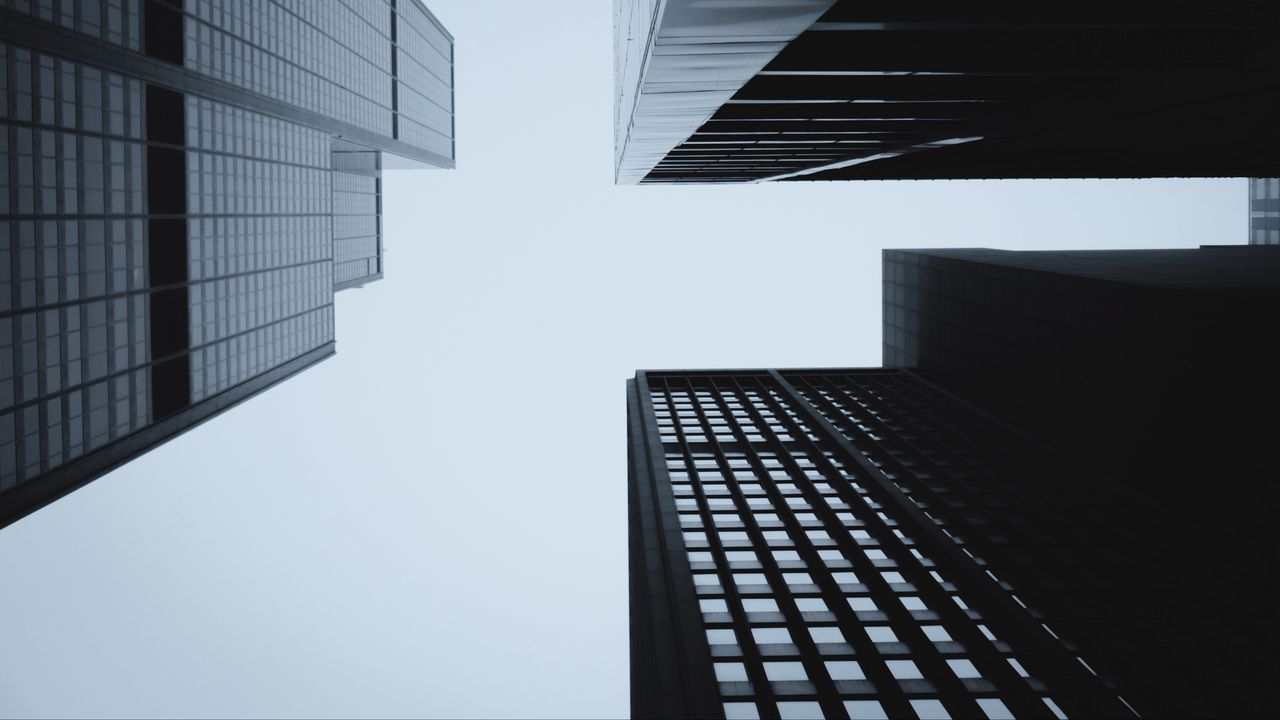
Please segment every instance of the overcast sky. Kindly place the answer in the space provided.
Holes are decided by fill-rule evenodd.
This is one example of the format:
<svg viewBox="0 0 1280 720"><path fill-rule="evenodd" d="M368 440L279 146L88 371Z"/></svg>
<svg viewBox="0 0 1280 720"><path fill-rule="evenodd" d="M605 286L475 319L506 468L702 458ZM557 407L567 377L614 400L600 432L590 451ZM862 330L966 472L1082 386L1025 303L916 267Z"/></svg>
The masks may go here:
<svg viewBox="0 0 1280 720"><path fill-rule="evenodd" d="M1247 213L1245 180L809 183L727 187L616 187L612 186L612 10L608 1L428 0L456 40L458 170L391 172L385 178L386 280L338 295L337 356L0 532L0 716L623 717L628 711L625 381L637 368L875 366L880 360L880 250L886 247L1107 248L1176 247L1245 242Z"/></svg>

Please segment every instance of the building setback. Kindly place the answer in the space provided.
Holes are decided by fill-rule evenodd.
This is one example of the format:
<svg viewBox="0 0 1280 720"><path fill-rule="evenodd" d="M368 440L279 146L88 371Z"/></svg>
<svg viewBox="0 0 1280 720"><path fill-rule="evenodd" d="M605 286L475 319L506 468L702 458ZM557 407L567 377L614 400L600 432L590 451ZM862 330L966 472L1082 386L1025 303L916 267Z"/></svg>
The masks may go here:
<svg viewBox="0 0 1280 720"><path fill-rule="evenodd" d="M1099 648L1075 644L1076 612L1041 609L1042 600L1086 583L1054 558L1063 549L1040 533L1040 523L1081 503L1058 482L1068 475L1042 451L907 371L868 370L639 372L628 385L632 710L633 717L892 718L1132 717L1145 708L1109 681L1110 663Z"/></svg>
<svg viewBox="0 0 1280 720"><path fill-rule="evenodd" d="M0 1L0 209L0 526L9 524L147 450L334 353L333 292L382 278L381 169L389 160L420 167L453 167L452 38L417 0L264 1L90 0Z"/></svg>
<svg viewBox="0 0 1280 720"><path fill-rule="evenodd" d="M1267 41L1280 29L1280 5L1249 0L1214 3L1166 3L1156 12L1131 4L818 0L709 4L691 0L625 0L615 5L616 94L615 99L616 180L619 184L799 180L1092 177L1280 176L1280 133L1269 120L1280 107L1280 62Z"/></svg>
<svg viewBox="0 0 1280 720"><path fill-rule="evenodd" d="M910 370L1029 434L1087 470L1068 480L1073 495L1096 496L1105 487L1116 488L1088 528L1042 526L1070 546L1071 563L1105 571L1104 579L1084 587L1078 601L1091 609L1078 641L1112 640L1113 678L1136 697L1147 699L1156 716L1274 716L1280 707L1272 678L1280 675L1276 660L1262 651L1280 640L1272 593L1280 546L1274 519L1277 508L1274 412L1280 401L1280 379L1275 376L1270 328L1280 307L1280 247L1224 246L1182 250L1019 252L977 249L884 252L884 364Z"/></svg>

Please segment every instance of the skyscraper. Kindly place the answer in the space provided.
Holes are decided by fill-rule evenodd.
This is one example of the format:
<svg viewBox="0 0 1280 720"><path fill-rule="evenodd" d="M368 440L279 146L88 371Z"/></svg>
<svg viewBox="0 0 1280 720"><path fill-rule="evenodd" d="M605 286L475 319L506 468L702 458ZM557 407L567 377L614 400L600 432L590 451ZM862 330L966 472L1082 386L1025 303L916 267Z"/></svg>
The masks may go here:
<svg viewBox="0 0 1280 720"><path fill-rule="evenodd" d="M1267 176L1280 174L1280 134L1269 120L1280 108L1280 62L1267 46L1280 26L1280 10L1273 2L1165 3L1157 13L1131 4L821 0L725 3L620 1L616 4L615 178L618 183L747 182L782 180L1205 176Z"/></svg>
<svg viewBox="0 0 1280 720"><path fill-rule="evenodd" d="M1280 245L1280 178L1249 178L1249 244L1258 245Z"/></svg>
<svg viewBox="0 0 1280 720"><path fill-rule="evenodd" d="M1280 308L1280 248L1236 245L1184 250L1021 252L980 249L884 252L884 364L914 371L1071 458L1083 471L1063 483L1069 498L1091 500L1106 486L1121 489L1092 511L1087 528L1046 522L1041 532L1058 536L1074 563L1104 570L1109 576L1081 592L1082 604L1091 607L1092 626L1116 641L1117 678L1136 695L1161 699L1157 715L1273 716L1280 706L1271 681L1280 667L1261 650L1280 639L1271 593L1280 542L1273 518L1280 505L1275 479L1275 411L1280 401L1280 381L1274 373L1269 327Z"/></svg>
<svg viewBox="0 0 1280 720"><path fill-rule="evenodd" d="M1224 519L1209 477L1196 486L1151 487L1055 452L910 371L890 369L638 372L628 387L632 714L638 717L812 718L939 718L1272 716L1279 702L1274 688L1276 623L1270 611L1268 574L1275 568L1275 532L1263 525L1223 534L1232 520L1247 522L1267 513L1242 509ZM1265 502L1248 488L1235 483L1222 494L1243 493L1237 502Z"/></svg>
<svg viewBox="0 0 1280 720"><path fill-rule="evenodd" d="M1194 463L1207 473L1225 467L1256 468L1269 443L1270 425L1258 420L1272 412L1278 383L1271 370L1269 326L1280 307L1280 248L1235 245L1175 250L1031 251L964 249L884 252L884 365L911 369L1060 449L1084 450L1129 473L1145 473L1156 467L1182 474ZM1172 442L1182 446L1176 456L1160 451Z"/></svg>
<svg viewBox="0 0 1280 720"><path fill-rule="evenodd" d="M418 0L333 0L326 2L219 0L3 0L0 17L0 212L0 525L7 524L200 422L334 353L333 292L382 278L381 168L388 163L453 167L452 38Z"/></svg>
<svg viewBox="0 0 1280 720"><path fill-rule="evenodd" d="M637 717L826 718L1133 717L1128 698L1108 684L1106 660L1075 644L1073 617L1043 612L1039 603L1067 575L1034 563L1039 508L1009 503L1019 495L1052 494L1055 467L1036 449L907 372L874 370L639 372L628 386L631 556L632 714Z"/></svg>

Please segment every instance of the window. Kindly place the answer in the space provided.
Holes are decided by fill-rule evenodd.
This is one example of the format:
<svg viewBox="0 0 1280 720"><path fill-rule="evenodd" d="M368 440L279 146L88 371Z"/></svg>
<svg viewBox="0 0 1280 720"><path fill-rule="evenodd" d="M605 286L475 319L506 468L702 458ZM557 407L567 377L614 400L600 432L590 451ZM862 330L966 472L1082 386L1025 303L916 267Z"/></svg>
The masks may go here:
<svg viewBox="0 0 1280 720"><path fill-rule="evenodd" d="M727 613L728 609L725 600L716 598L710 599L700 599L699 604L702 613Z"/></svg>
<svg viewBox="0 0 1280 720"><path fill-rule="evenodd" d="M924 611L928 609L924 602L919 597L911 596L901 597L901 602L906 609L910 611Z"/></svg>
<svg viewBox="0 0 1280 720"><path fill-rule="evenodd" d="M1045 697L1047 698L1043 698L1044 702L1058 720L1067 720L1068 717L1052 699Z"/></svg>
<svg viewBox="0 0 1280 720"><path fill-rule="evenodd" d="M748 598L742 600L743 608L749 613L775 613L780 611L775 600L768 598Z"/></svg>
<svg viewBox="0 0 1280 720"><path fill-rule="evenodd" d="M735 633L732 629L708 629L706 632L708 639L709 645L733 645L737 643Z"/></svg>
<svg viewBox="0 0 1280 720"><path fill-rule="evenodd" d="M950 720L950 716L946 711L942 703L935 699L914 699L909 701L914 711L921 720Z"/></svg>
<svg viewBox="0 0 1280 720"><path fill-rule="evenodd" d="M974 679L982 677L976 668L970 660L961 658L962 659L947 659L946 662L956 676L962 679Z"/></svg>
<svg viewBox="0 0 1280 720"><path fill-rule="evenodd" d="M900 680L905 680L922 679L923 676L914 662L910 660L887 660L886 664L894 678Z"/></svg>
<svg viewBox="0 0 1280 720"><path fill-rule="evenodd" d="M779 716L783 720L822 720L824 716L820 704L813 701L790 701L777 703Z"/></svg>
<svg viewBox="0 0 1280 720"><path fill-rule="evenodd" d="M824 600L817 598L796 598L795 602L798 608L802 612L827 612L828 608Z"/></svg>
<svg viewBox="0 0 1280 720"><path fill-rule="evenodd" d="M850 606L855 612L877 612L878 608L870 597L851 597L847 599Z"/></svg>
<svg viewBox="0 0 1280 720"><path fill-rule="evenodd" d="M899 641L893 630L886 626L866 626L865 630L872 642L879 643L895 643Z"/></svg>
<svg viewBox="0 0 1280 720"><path fill-rule="evenodd" d="M763 663L766 675L771 682L792 681L807 681L808 677L801 662L767 662Z"/></svg>
<svg viewBox="0 0 1280 720"><path fill-rule="evenodd" d="M718 662L713 664L715 673L718 682L744 682L748 680L745 665L742 663L734 663Z"/></svg>
<svg viewBox="0 0 1280 720"><path fill-rule="evenodd" d="M816 626L809 628L809 632L814 642L820 644L833 644L844 643L845 639L839 628L834 626Z"/></svg>
<svg viewBox="0 0 1280 720"><path fill-rule="evenodd" d="M936 643L947 642L952 642L952 638L943 626L931 625L926 625L921 628L928 639ZM1017 662L1012 660L1009 662Z"/></svg>
<svg viewBox="0 0 1280 720"><path fill-rule="evenodd" d="M825 664L828 672L832 680L840 681L845 680L865 680L866 676L861 669L860 665L855 661L827 661Z"/></svg>
<svg viewBox="0 0 1280 720"><path fill-rule="evenodd" d="M977 703L989 720L1014 720L1014 716L1000 699L990 698L978 698Z"/></svg>
<svg viewBox="0 0 1280 720"><path fill-rule="evenodd" d="M793 639L786 628L753 628L751 631L754 641L758 644L791 644Z"/></svg>
<svg viewBox="0 0 1280 720"><path fill-rule="evenodd" d="M888 720L888 717L880 703L874 700L846 700L843 705L851 720Z"/></svg>
<svg viewBox="0 0 1280 720"><path fill-rule="evenodd" d="M758 720L760 716L755 703L747 702L731 702L723 704L726 720Z"/></svg>

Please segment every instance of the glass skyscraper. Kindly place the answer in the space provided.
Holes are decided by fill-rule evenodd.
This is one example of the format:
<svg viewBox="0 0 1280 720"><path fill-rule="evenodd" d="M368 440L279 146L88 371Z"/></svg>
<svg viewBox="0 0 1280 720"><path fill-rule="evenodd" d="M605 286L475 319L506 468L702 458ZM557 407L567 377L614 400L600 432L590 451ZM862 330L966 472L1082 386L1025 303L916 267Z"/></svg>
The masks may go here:
<svg viewBox="0 0 1280 720"><path fill-rule="evenodd" d="M615 6L615 178L618 183L730 183L821 180L1092 177L1234 177L1280 175L1280 138L1270 118L1280 112L1280 64L1267 41L1280 29L1280 5L1250 0L1164 4L1156 14L1136 5L1056 2L955 3L851 0L774 0L710 3L693 0L620 0Z"/></svg>
<svg viewBox="0 0 1280 720"><path fill-rule="evenodd" d="M418 0L4 0L0 5L0 271L0 525L10 523L146 450L334 353L334 292L382 278L381 170L391 157L398 166L450 168L454 165L452 38Z"/></svg>

